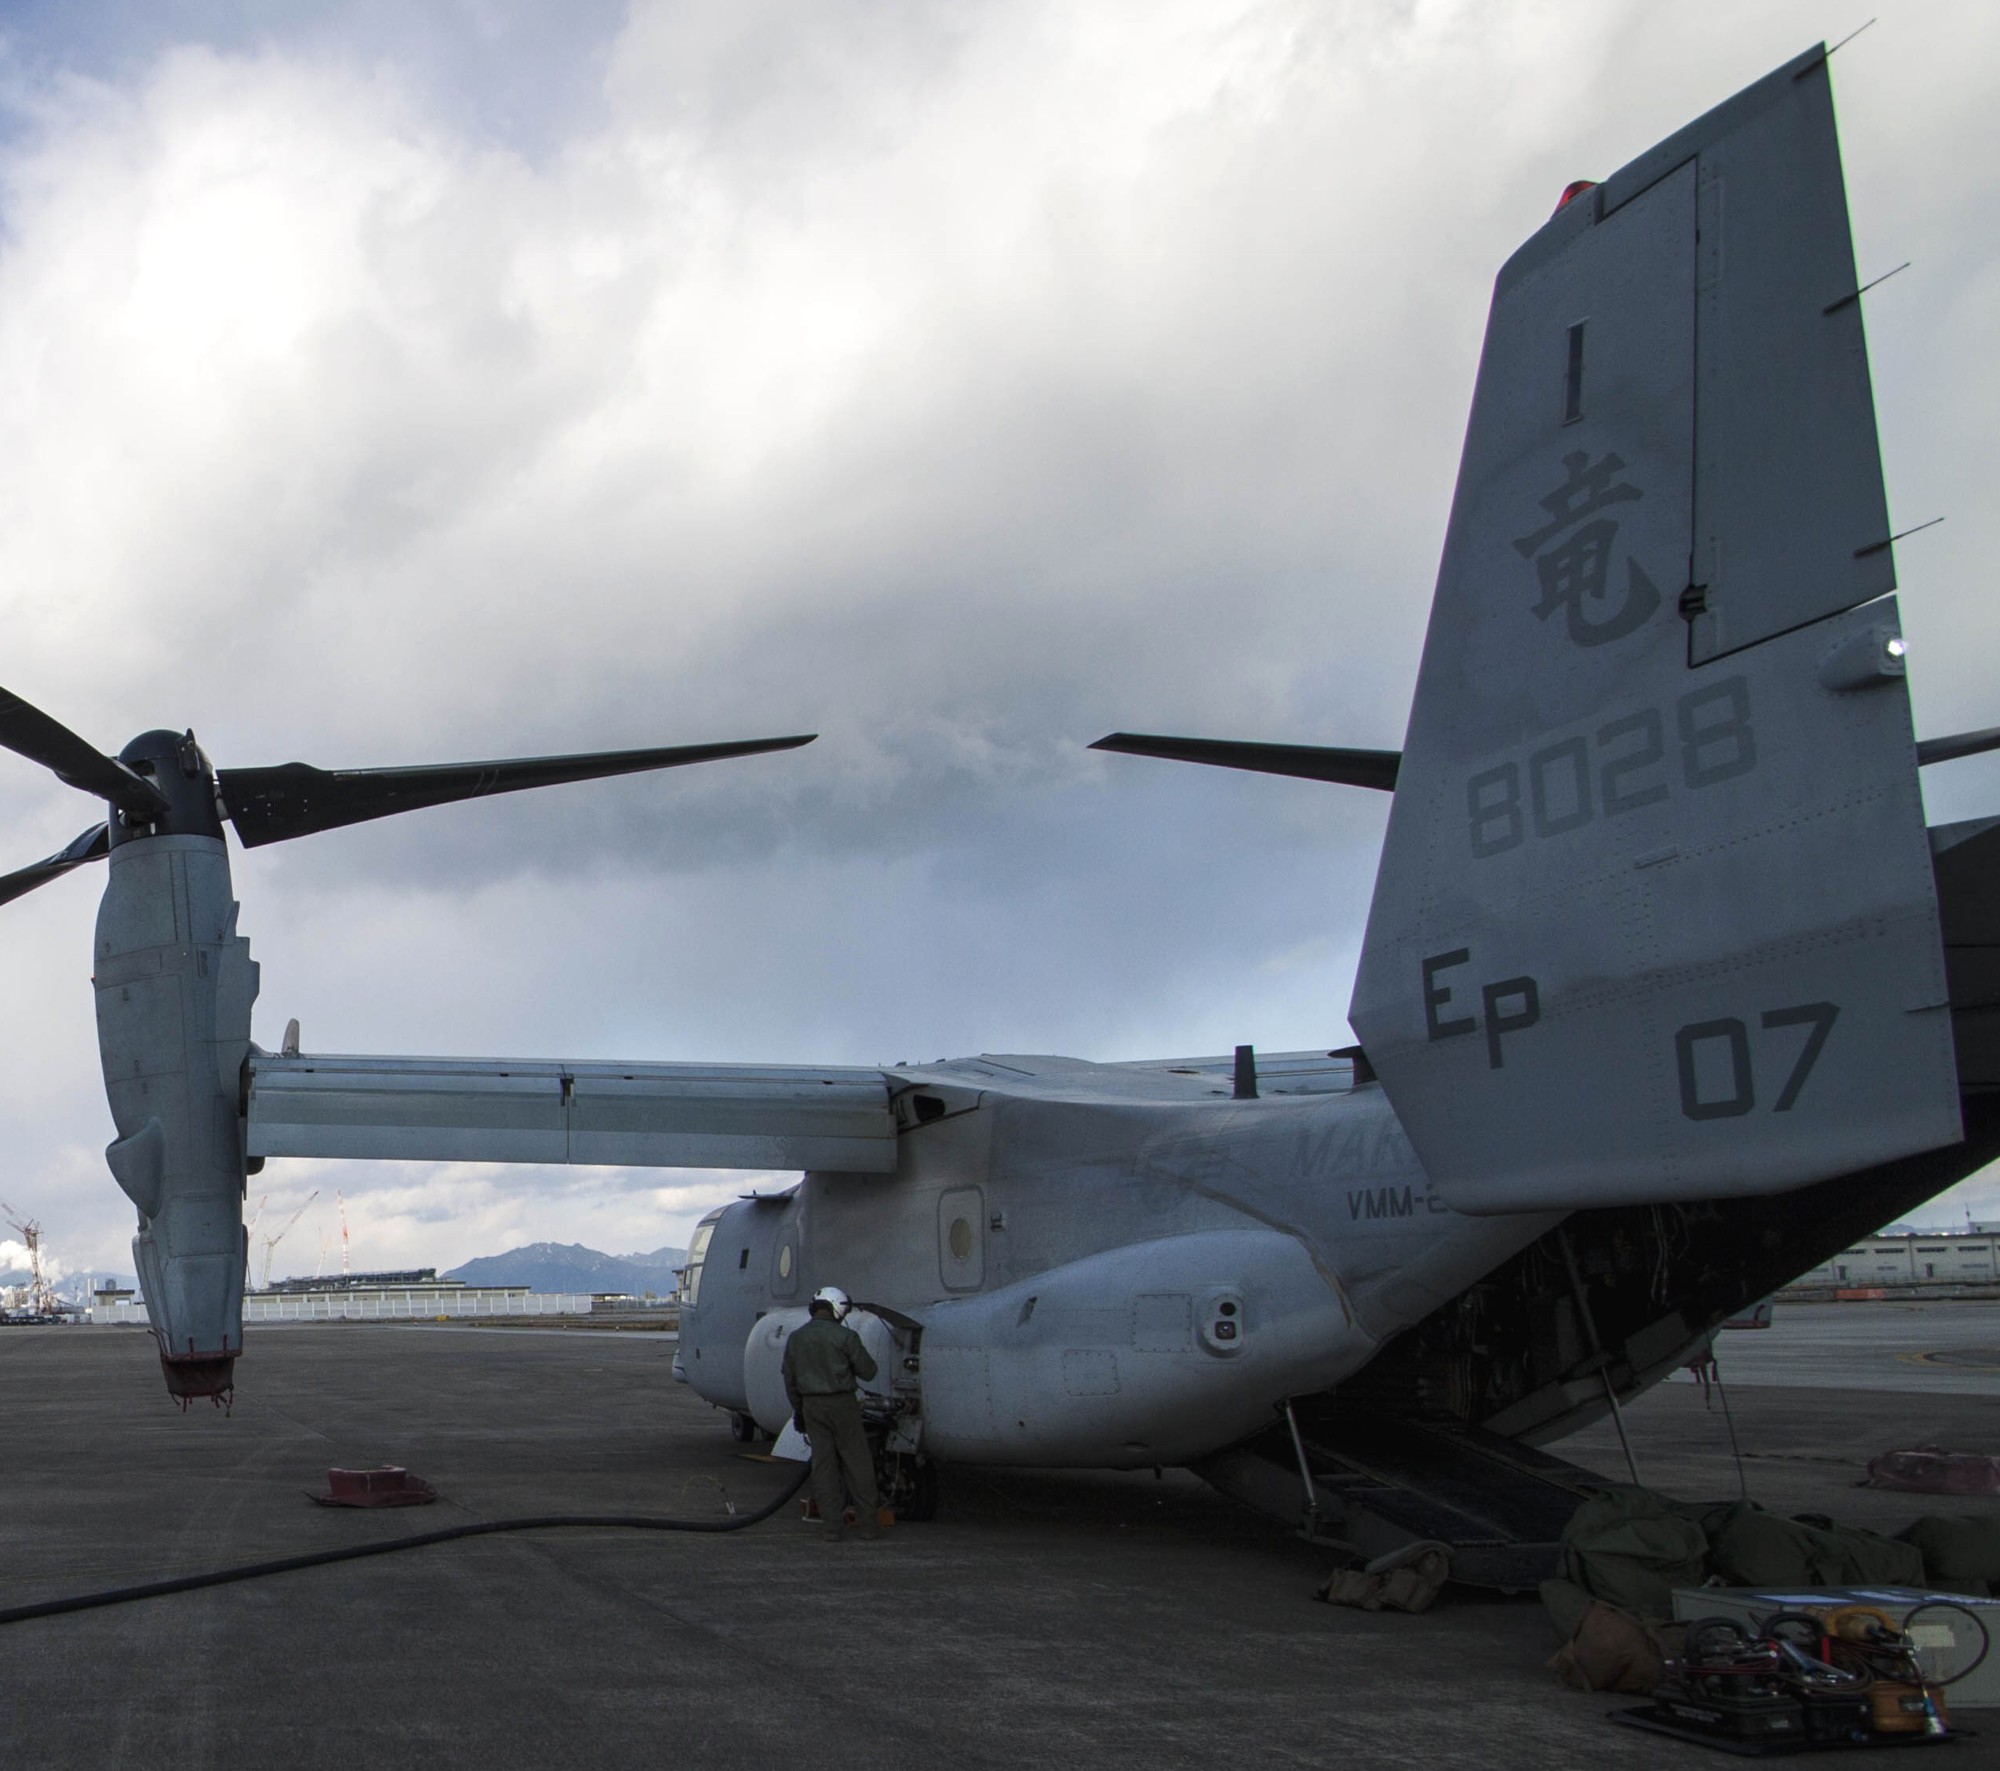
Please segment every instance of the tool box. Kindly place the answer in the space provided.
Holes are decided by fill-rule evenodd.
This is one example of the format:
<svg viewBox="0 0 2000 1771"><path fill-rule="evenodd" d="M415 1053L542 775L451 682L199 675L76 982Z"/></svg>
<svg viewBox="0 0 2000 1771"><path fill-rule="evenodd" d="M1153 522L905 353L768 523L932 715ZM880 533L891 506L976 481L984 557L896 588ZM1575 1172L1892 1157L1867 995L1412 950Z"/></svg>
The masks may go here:
<svg viewBox="0 0 2000 1771"><path fill-rule="evenodd" d="M1919 1664L1927 1679L1947 1681L1946 1693L1953 1712L2000 1706L2000 1600L1908 1587L1800 1587L1675 1589L1674 1616L1680 1621L1726 1616L1752 1630L1776 1612L1825 1612L1856 1606L1875 1608L1901 1629L1912 1612L1919 1612L1912 1634ZM1969 1665L1973 1668L1962 1676L1953 1676Z"/></svg>

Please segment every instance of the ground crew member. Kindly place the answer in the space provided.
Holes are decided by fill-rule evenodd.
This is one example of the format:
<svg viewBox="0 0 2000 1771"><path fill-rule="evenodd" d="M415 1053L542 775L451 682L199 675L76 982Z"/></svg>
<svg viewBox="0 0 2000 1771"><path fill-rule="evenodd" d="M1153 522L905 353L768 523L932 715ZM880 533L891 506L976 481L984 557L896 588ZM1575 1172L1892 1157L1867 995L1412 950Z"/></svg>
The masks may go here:
<svg viewBox="0 0 2000 1771"><path fill-rule="evenodd" d="M840 1322L851 1306L845 1292L828 1285L811 1299L810 1318L787 1339L783 1357L783 1377L795 1427L809 1438L811 1449L811 1483L828 1542L840 1541L849 1535L843 1521L844 1493L853 1497L861 1538L879 1538L877 1485L856 1389L858 1381L875 1377L878 1368L857 1334Z"/></svg>

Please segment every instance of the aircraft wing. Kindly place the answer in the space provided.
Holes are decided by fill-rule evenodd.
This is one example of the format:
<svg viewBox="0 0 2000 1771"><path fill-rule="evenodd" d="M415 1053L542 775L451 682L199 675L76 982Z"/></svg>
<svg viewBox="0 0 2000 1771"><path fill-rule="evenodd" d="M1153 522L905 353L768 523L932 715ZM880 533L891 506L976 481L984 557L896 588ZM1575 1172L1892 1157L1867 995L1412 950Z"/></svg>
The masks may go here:
<svg viewBox="0 0 2000 1771"><path fill-rule="evenodd" d="M835 1171L889 1174L897 1164L890 1076L875 1069L328 1055L273 1055L253 1049L247 1067L247 1155L298 1157Z"/></svg>

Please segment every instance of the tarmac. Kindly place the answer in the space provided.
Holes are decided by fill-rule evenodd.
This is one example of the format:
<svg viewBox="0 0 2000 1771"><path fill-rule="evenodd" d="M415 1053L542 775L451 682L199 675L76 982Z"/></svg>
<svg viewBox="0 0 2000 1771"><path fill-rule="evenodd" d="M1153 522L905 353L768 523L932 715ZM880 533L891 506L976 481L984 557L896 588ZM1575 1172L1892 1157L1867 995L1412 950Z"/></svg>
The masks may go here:
<svg viewBox="0 0 2000 1771"><path fill-rule="evenodd" d="M1556 1642L1538 1603L1450 1592L1424 1616L1369 1614L1311 1603L1323 1556L1183 1475L951 1471L937 1521L897 1526L882 1544L821 1545L792 1515L727 1536L568 1530L478 1539L0 1628L0 1763L28 1766L596 1766L623 1763L752 1768L1299 1766L1688 1767L1728 1762L1713 1752L1614 1728L1606 1712L1631 1700L1566 1692L1543 1667ZM57 1328L0 1332L0 1607L485 1519L553 1513L642 1513L722 1519L777 1494L790 1470L745 1456L719 1415L670 1379L668 1337L339 1324L253 1330L234 1412L174 1410L140 1330ZM1858 1490L1870 1454L1922 1442L2000 1453L2000 1304L1782 1306L1772 1331L1724 1335L1719 1353L1746 1484L1765 1505L1894 1529L1922 1511L2000 1510L2000 1504ZM1689 1498L1736 1494L1739 1477L1718 1395L1675 1380L1626 1410L1643 1477ZM315 1508L328 1467L401 1463L437 1487L438 1505L384 1513ZM1623 1480L1623 1457L1607 1424L1554 1449ZM2000 1710L1981 1736L1942 1748L1947 1766L2000 1766Z"/></svg>

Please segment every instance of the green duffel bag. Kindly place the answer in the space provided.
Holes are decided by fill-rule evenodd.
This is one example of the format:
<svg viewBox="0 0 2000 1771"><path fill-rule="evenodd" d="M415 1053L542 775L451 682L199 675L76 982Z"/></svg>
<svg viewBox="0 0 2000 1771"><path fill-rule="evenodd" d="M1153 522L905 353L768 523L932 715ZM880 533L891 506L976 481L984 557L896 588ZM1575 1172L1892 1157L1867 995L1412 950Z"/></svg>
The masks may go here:
<svg viewBox="0 0 2000 1771"><path fill-rule="evenodd" d="M1748 1501L1706 1513L1709 1573L1728 1585L1754 1587L1878 1585L1922 1585L1925 1579L1921 1557L1909 1544L1864 1530L1834 1526L1831 1522L1777 1516Z"/></svg>
<svg viewBox="0 0 2000 1771"><path fill-rule="evenodd" d="M1700 1527L1654 1493L1641 1488L1620 1486L1597 1492L1573 1513L1561 1536L1558 1569L1561 1578L1609 1605L1646 1617L1671 1618L1675 1587L1697 1587L1703 1582L1706 1541Z"/></svg>
<svg viewBox="0 0 2000 1771"><path fill-rule="evenodd" d="M1822 1585L1826 1580L1816 1549L1816 1532L1781 1516L1772 1514L1751 1502L1739 1501L1708 1517L1708 1572L1729 1586L1774 1588Z"/></svg>
<svg viewBox="0 0 2000 1771"><path fill-rule="evenodd" d="M1926 1583L1977 1596L1990 1596L2000 1583L2000 1516L1956 1516L1928 1515L1918 1519L1898 1537L1921 1555L1926 1574Z"/></svg>
<svg viewBox="0 0 2000 1771"><path fill-rule="evenodd" d="M1837 1527L1818 1532L1830 1584L1853 1586L1922 1586L1926 1579L1922 1555L1912 1545L1878 1533L1851 1527Z"/></svg>

